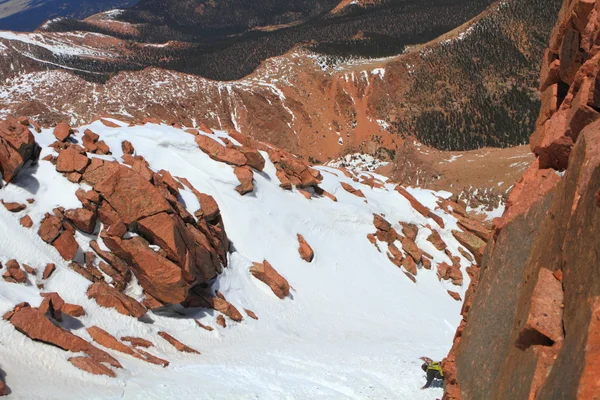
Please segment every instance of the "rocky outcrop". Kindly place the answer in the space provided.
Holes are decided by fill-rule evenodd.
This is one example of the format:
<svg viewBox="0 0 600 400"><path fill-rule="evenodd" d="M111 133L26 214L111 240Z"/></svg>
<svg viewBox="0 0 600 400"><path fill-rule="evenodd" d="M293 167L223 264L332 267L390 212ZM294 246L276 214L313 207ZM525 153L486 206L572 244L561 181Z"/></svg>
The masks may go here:
<svg viewBox="0 0 600 400"><path fill-rule="evenodd" d="M40 150L40 148L35 141L32 133L27 126L24 125L14 118L8 118L0 122L0 172L4 181L9 182L15 179L21 169L27 161L37 162Z"/></svg>
<svg viewBox="0 0 600 400"><path fill-rule="evenodd" d="M600 392L596 368L600 353L598 334L600 283L595 279L600 251L600 222L597 198L600 191L600 124L596 91L599 82L600 60L597 43L600 32L600 3L595 0L566 0L564 4L544 59L541 78L542 104L537 130L531 138L531 147L537 158L510 194L508 208L502 217L495 221L495 229L484 256L478 283L472 284L463 309L464 320L456 334L454 346L444 364L447 377L445 399L509 398L514 399L594 399Z"/></svg>
<svg viewBox="0 0 600 400"><path fill-rule="evenodd" d="M142 156L132 156L133 147L124 143L125 152L123 159L126 165L98 158L88 158L86 151L101 154L108 154L99 136L88 129L84 134L85 149L68 141L55 147L59 153L55 168L73 182L83 182L91 186L91 190L78 189L76 195L84 207L68 210L57 208L42 220L38 233L43 240L53 245L66 260L75 260L80 253L75 234L76 230L99 237L110 251L102 250L95 239L89 243L93 251L85 253L85 266L75 262L69 266L92 282L104 281L102 272L110 277L108 283L118 290L125 288L133 273L144 289L148 305L154 308L182 302L186 299L190 288L196 284L208 281L216 276L227 263L228 241L220 215L219 207L212 197L199 192L185 179L177 180L166 171L153 172ZM183 183L194 192L201 205L194 218L180 201L179 190L184 188ZM224 149L238 152L245 161L257 168L264 168L264 160L258 152L247 149L239 150L221 145L209 138L213 142ZM97 233L97 220L102 223L103 229ZM95 262L96 254L104 261ZM140 316L135 312L130 315Z"/></svg>

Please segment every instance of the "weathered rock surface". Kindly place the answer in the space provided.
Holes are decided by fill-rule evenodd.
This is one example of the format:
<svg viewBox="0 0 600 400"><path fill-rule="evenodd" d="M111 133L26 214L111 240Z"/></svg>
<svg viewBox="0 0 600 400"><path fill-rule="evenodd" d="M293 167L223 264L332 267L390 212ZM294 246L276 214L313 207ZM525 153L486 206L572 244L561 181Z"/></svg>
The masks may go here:
<svg viewBox="0 0 600 400"><path fill-rule="evenodd" d="M600 353L598 323L600 319L600 281L596 279L600 244L600 217L596 194L600 191L600 128L597 91L600 67L600 57L595 44L600 30L599 3L595 0L569 0L564 2L542 69L541 90L551 90L542 96L542 108L536 133L531 137L531 148L538 157L512 191L504 216L495 222L495 229L484 256L479 279L470 288L463 309L464 320L456 334L454 346L444 363L446 378L445 399L521 398L540 399L594 399L600 392L597 370ZM566 170L562 177L555 172ZM551 85L559 85L556 93Z"/></svg>

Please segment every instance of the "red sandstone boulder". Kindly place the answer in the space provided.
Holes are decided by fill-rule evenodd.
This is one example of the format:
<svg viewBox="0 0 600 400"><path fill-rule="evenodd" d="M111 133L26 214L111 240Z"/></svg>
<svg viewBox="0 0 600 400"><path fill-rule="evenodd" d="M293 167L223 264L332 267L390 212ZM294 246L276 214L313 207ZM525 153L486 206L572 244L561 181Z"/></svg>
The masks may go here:
<svg viewBox="0 0 600 400"><path fill-rule="evenodd" d="M187 296L190 283L187 281L192 279L189 273L182 269L176 264L151 249L146 241L140 237L125 240L115 237L106 237L104 240L105 244L120 258L126 261L133 271L136 277L145 291L164 304L176 304L184 301Z"/></svg>
<svg viewBox="0 0 600 400"><path fill-rule="evenodd" d="M115 373L107 367L100 363L89 357L81 356L76 357L72 357L68 359L69 362L79 369L95 375L106 375L110 377L116 377Z"/></svg>
<svg viewBox="0 0 600 400"><path fill-rule="evenodd" d="M298 234L297 237L299 242L299 246L298 250L300 255L303 260L310 263L314 258L314 252L310 245L309 245L301 234Z"/></svg>
<svg viewBox="0 0 600 400"><path fill-rule="evenodd" d="M412 258L414 262L419 263L421 262L422 255L422 251L419 248L414 241L407 237L405 237L400 239L404 251Z"/></svg>
<svg viewBox="0 0 600 400"><path fill-rule="evenodd" d="M89 287L87 291L88 298L94 299L100 306L108 308L115 308L119 313L137 318L138 318L146 314L147 309L134 299L122 293L103 282L96 282Z"/></svg>
<svg viewBox="0 0 600 400"><path fill-rule="evenodd" d="M4 280L9 282L16 283L27 283L27 276L24 271L20 269L20 265L17 261L13 259L14 260L9 260L6 264L6 271L3 275Z"/></svg>
<svg viewBox="0 0 600 400"><path fill-rule="evenodd" d="M1 202L8 211L13 213L17 213L26 209L26 205L14 202L4 202L4 200L1 200Z"/></svg>
<svg viewBox="0 0 600 400"><path fill-rule="evenodd" d="M122 343L113 336L104 330L96 326L91 326L93 327L87 328L87 332L89 333L93 340L102 346L122 353L130 355L137 358L143 359L143 357L139 356L133 349L126 345Z"/></svg>
<svg viewBox="0 0 600 400"><path fill-rule="evenodd" d="M52 318L57 321L62 321L62 310L65 304L64 300L60 296L58 293L54 292L50 293L42 293L40 294L44 299L38 309L48 317Z"/></svg>
<svg viewBox="0 0 600 400"><path fill-rule="evenodd" d="M445 227L444 223L441 217L432 212L429 208L426 207L422 204L413 196L405 189L399 185L394 189L408 200L413 208L418 212L427 218L433 219L441 228Z"/></svg>
<svg viewBox="0 0 600 400"><path fill-rule="evenodd" d="M447 247L446 243L443 240L437 231L433 230L431 234L427 239L427 240L433 244L436 249L440 251L444 251Z"/></svg>
<svg viewBox="0 0 600 400"><path fill-rule="evenodd" d="M266 162L264 158L257 150L245 148L238 148L241 152L246 158L246 165L261 172L264 168Z"/></svg>
<svg viewBox="0 0 600 400"><path fill-rule="evenodd" d="M417 265L412 257L405 257L402 261L401 265L405 268L407 272L414 276L417 275Z"/></svg>
<svg viewBox="0 0 600 400"><path fill-rule="evenodd" d="M9 118L0 122L0 171L3 179L7 182L13 181L25 163L30 160L36 162L39 155L40 148L35 141L33 135L29 129L14 119Z"/></svg>
<svg viewBox="0 0 600 400"><path fill-rule="evenodd" d="M69 261L74 259L79 249L79 245L70 231L64 230L59 236L52 244L57 250L60 254L65 260Z"/></svg>
<svg viewBox="0 0 600 400"><path fill-rule="evenodd" d="M67 303L62 306L61 312L75 318L81 317L85 315L85 311L82 306L74 304Z"/></svg>
<svg viewBox="0 0 600 400"><path fill-rule="evenodd" d="M70 173L74 172L83 173L90 161L85 154L75 148L75 146L70 146L64 150L60 151L59 155L57 159L56 170L63 173Z"/></svg>
<svg viewBox="0 0 600 400"><path fill-rule="evenodd" d="M480 258L480 254L482 254L482 249L485 248L486 242L485 242L477 236L468 232L452 231L452 233L456 240L475 256L478 264L481 262Z"/></svg>
<svg viewBox="0 0 600 400"><path fill-rule="evenodd" d="M266 259L263 263L254 263L250 270L253 276L268 285L276 296L282 299L288 296L290 288L289 284L286 279L281 276L271 265Z"/></svg>
<svg viewBox="0 0 600 400"><path fill-rule="evenodd" d="M83 352L99 363L106 363L117 368L121 368L121 364L114 358L107 353L95 347L83 339L55 325L45 316L43 312L37 309L25 306L14 311L8 320L17 330L34 340L40 341L46 343L51 344L64 350L75 352Z"/></svg>
<svg viewBox="0 0 600 400"><path fill-rule="evenodd" d="M135 150L133 146L130 141L124 140L121 145L123 153L125 154L132 155L135 153Z"/></svg>
<svg viewBox="0 0 600 400"><path fill-rule="evenodd" d="M27 228L31 228L33 226L33 222L30 216L26 215L20 219L20 223L23 227Z"/></svg>
<svg viewBox="0 0 600 400"><path fill-rule="evenodd" d="M249 317L255 320L258 320L258 318L256 314L252 311L247 309L244 309L244 310Z"/></svg>
<svg viewBox="0 0 600 400"><path fill-rule="evenodd" d="M178 351L183 352L197 354L201 354L198 351L182 343L176 339L172 336L165 332L158 332L159 337L160 336L176 348Z"/></svg>
<svg viewBox="0 0 600 400"><path fill-rule="evenodd" d="M229 148L222 145L215 140L205 135L199 135L195 137L195 141L203 152L207 154L214 160L237 166L242 166L246 165L248 160L244 154L238 150L233 148Z"/></svg>
<svg viewBox="0 0 600 400"><path fill-rule="evenodd" d="M43 275L43 279L46 280L50 278L54 272L56 268L55 264L50 264L52 263L48 264L47 264L44 270Z"/></svg>
<svg viewBox="0 0 600 400"><path fill-rule="evenodd" d="M65 211L64 215L76 228L83 232L90 234L94 232L96 225L96 214L88 209L82 208Z"/></svg>
<svg viewBox="0 0 600 400"><path fill-rule="evenodd" d="M133 170L124 166L120 165L113 175L107 176L100 182L94 185L94 189L101 194L106 201L114 208L124 223L128 225L142 218L162 212L168 212L172 210L169 204L160 193L158 189Z"/></svg>
<svg viewBox="0 0 600 400"><path fill-rule="evenodd" d="M252 170L248 167L237 167L233 170L240 183L241 184L234 189L241 195L244 195L250 193L254 190L253 179L253 174Z"/></svg>
<svg viewBox="0 0 600 400"><path fill-rule="evenodd" d="M149 348L154 346L154 344L148 340L136 337L126 336L125 337L121 337L121 340L127 342L131 343L132 346L139 347Z"/></svg>
<svg viewBox="0 0 600 400"><path fill-rule="evenodd" d="M61 142L65 142L69 138L72 133L73 135L73 131L71 128L68 123L62 122L58 123L55 128L53 133L57 140Z"/></svg>
<svg viewBox="0 0 600 400"><path fill-rule="evenodd" d="M452 291L447 290L448 294L455 300L457 301L461 301L462 299L459 293Z"/></svg>
<svg viewBox="0 0 600 400"><path fill-rule="evenodd" d="M198 320L196 319L195 321L198 326L207 331L212 331L215 329L211 327L203 324Z"/></svg>
<svg viewBox="0 0 600 400"><path fill-rule="evenodd" d="M348 184L344 182L339 183L341 184L342 188L348 192L357 196L358 197L365 198L365 197L364 193L360 190L356 189L351 185Z"/></svg>

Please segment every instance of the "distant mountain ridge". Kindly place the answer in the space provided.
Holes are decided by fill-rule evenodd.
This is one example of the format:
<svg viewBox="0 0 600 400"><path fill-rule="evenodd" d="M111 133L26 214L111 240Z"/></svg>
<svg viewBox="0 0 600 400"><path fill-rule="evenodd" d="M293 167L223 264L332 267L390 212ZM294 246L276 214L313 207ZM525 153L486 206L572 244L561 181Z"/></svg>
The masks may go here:
<svg viewBox="0 0 600 400"><path fill-rule="evenodd" d="M68 17L82 19L99 12L109 10L113 8L120 8L129 7L135 4L139 0L31 0L27 1L19 0L0 0L0 30L33 31L46 21L54 18L63 17Z"/></svg>

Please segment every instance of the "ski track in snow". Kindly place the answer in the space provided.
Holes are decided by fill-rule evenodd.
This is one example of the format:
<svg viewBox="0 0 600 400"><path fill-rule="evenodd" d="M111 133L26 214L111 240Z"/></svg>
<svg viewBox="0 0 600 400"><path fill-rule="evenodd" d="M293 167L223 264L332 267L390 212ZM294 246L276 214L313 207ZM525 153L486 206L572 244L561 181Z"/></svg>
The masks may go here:
<svg viewBox="0 0 600 400"><path fill-rule="evenodd" d="M84 295L89 282L68 268L55 249L42 241L36 233L43 215L59 204L68 209L81 206L74 194L79 185L71 184L46 160L23 171L17 182L0 190L0 199L23 202L32 196L37 200L22 213L12 214L0 206L0 262L12 258L40 269L49 261L58 265L55 274L46 282L44 291L58 291L67 302L83 305L88 314L78 320L66 318L65 326L80 337L91 340L84 327L96 325L118 337L129 335L150 339L156 346L151 352L172 362L166 369L108 350L124 364L116 379L86 374L66 361L74 354L33 341L16 331L9 322L0 321L0 365L15 399L208 399L434 399L442 396L442 389L418 390L426 382L418 358L424 355L441 360L451 346L454 332L459 323L461 305L445 292L449 289L464 294L469 277L462 289L437 280L435 271L419 270L416 285L408 278L367 240L366 235L375 232L372 213L383 213L398 231L398 221L438 226L412 209L407 201L388 184L386 189L373 189L352 181L335 168L321 167L324 177L321 187L338 197L338 204L326 198L305 199L301 194L280 189L274 166L268 159L263 173L255 173L255 193L242 197L234 189L238 184L232 167L212 160L197 147L192 135L166 125L109 128L98 122L77 129L79 141L86 127L99 134L120 161L122 140L129 140L155 171L166 169L174 175L188 178L198 191L213 195L220 206L227 233L234 247L229 266L214 284L241 312L244 307L258 313L258 322L246 317L240 324L229 321L226 330L215 325L217 313L207 309L177 309L185 316L167 312L149 312L152 323L145 323L101 307ZM263 283L251 277L248 270L252 262L267 259L293 286L290 298L279 301ZM5 313L24 300L37 307L41 301L36 285L23 286L0 281L0 313ZM199 357L178 352L155 334L163 329L202 353ZM457 228L455 217L437 211L446 223L446 229L437 228L453 253L457 254L459 245L449 232ZM450 260L426 240L431 231L421 227L416 243L434 257L434 264ZM301 233L316 252L313 263L305 263L298 255L296 233ZM433 208L438 197L450 194L410 188L410 192L427 206ZM34 136L43 148L42 157L54 151L47 146L55 140L50 129ZM339 182L349 183L365 192L368 203L342 189ZM187 188L181 195L192 214L200 205ZM34 227L28 230L21 227L18 219L26 213L33 217ZM193 318L216 327L211 333L197 327ZM77 238L85 252L89 238L78 233ZM227 136L222 131L211 137ZM463 267L470 265L463 257Z"/></svg>

